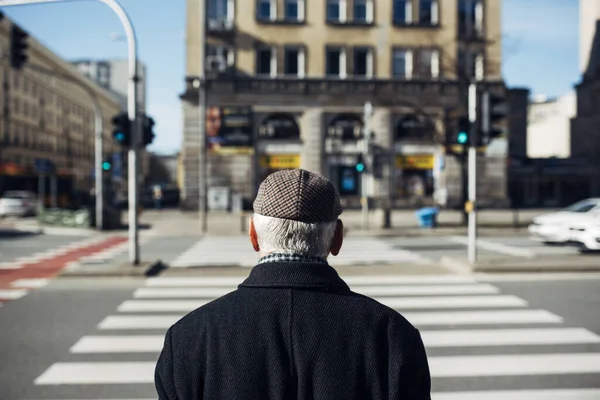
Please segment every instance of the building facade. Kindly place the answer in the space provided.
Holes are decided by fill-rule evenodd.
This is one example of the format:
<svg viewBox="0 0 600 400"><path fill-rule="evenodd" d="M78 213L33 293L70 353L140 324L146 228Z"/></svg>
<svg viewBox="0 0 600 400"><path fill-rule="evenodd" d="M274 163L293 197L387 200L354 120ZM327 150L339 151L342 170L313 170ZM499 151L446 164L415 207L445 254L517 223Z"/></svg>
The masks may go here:
<svg viewBox="0 0 600 400"><path fill-rule="evenodd" d="M472 78L483 82L493 90L504 90L501 74L500 0L331 0L314 2L310 0L255 0L244 2L233 0L187 0L187 47L186 88L181 96L184 119L182 154L183 177L182 198L189 207L197 207L200 190L199 182L200 118L198 111L200 77L205 73L207 98L206 133L208 140L209 187L252 199L258 186L267 174L279 169L302 167L325 175L337 186L346 207L359 206L361 190L360 173L355 168L361 149L363 130L363 106L367 101L373 105L372 122L373 140L386 161L370 190L375 201L400 206L411 199L432 198L436 176L442 181L445 173L435 168L447 170L448 180L455 179L456 164L450 156L447 162L439 162L444 156L443 138L457 116L466 114L466 85ZM198 23L206 18L206 36L201 37ZM199 51L206 41L204 63L200 62Z"/></svg>
<svg viewBox="0 0 600 400"><path fill-rule="evenodd" d="M116 98L94 82L86 78L74 67L30 36L27 40L28 61L22 71L13 70L6 61L0 64L0 76L2 83L0 126L0 192L11 189L37 190L36 160L49 160L54 164L60 192L65 193L77 189L89 191L93 186L93 171L95 151L94 110L90 94L96 97L102 111L104 128L104 152L111 155L116 149L111 136L111 117L121 109ZM0 21L0 53L9 54L9 40L12 23L7 17ZM84 85L85 90L78 85Z"/></svg>
<svg viewBox="0 0 600 400"><path fill-rule="evenodd" d="M117 98L122 112L127 112L128 108L128 86L130 78L129 73L129 59L123 59L99 60L81 59L70 62L75 66L86 76L91 79L110 92ZM138 79L137 108L140 114L147 114L147 68L143 62L138 61ZM150 154L144 149L140 149L140 159L141 183L143 184L148 177L150 158ZM123 182L127 178L128 168L123 168L120 174L114 178ZM127 150L118 149L121 153L121 164L127 166Z"/></svg>

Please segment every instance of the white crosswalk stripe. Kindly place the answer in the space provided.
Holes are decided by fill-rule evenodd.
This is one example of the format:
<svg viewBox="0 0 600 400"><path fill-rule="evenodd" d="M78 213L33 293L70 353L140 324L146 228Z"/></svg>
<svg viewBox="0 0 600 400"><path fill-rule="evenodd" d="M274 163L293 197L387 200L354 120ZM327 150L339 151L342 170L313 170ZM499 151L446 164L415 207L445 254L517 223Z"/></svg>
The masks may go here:
<svg viewBox="0 0 600 400"><path fill-rule="evenodd" d="M256 264L257 256L253 251L247 237L243 236L227 237L219 237L215 236L202 239L173 261L170 266L176 268L202 267L211 266L236 265L244 267L251 267ZM335 266L381 264L391 263L396 264L426 264L432 261L417 253L395 248L392 243L375 238L360 238L348 237L344 239L343 252L332 258L330 263Z"/></svg>
<svg viewBox="0 0 600 400"><path fill-rule="evenodd" d="M527 301L517 296L501 293L499 288L488 282L480 282L472 276L381 276L368 275L343 277L354 291L365 294L399 311L419 329L428 352L433 387L432 400L514 400L591 400L600 398L600 387L582 388L568 381L582 375L600 377L600 335L583 328L564 325L563 317L542 309L530 308ZM80 338L70 349L70 358L52 365L35 380L35 385L59 387L81 386L102 385L113 387L126 384L140 386L139 400L153 397L153 377L156 358L164 343L164 332L188 312L235 289L244 278L231 277L164 277L150 278L116 309L116 313L107 316L100 321L95 332ZM562 388L550 383L544 388L534 380L558 376L566 386ZM513 386L502 378L508 377L523 382L532 379L530 387ZM481 379L483 387L473 387L472 379ZM114 398L123 398L115 391Z"/></svg>

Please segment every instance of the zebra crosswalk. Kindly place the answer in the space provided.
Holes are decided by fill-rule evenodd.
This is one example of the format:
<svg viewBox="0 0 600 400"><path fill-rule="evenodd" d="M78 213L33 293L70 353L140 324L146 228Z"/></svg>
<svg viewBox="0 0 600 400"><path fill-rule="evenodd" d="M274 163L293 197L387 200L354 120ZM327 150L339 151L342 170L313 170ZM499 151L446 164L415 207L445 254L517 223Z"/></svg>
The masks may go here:
<svg viewBox="0 0 600 400"><path fill-rule="evenodd" d="M210 236L201 239L178 257L169 266L176 268L181 268L232 265L244 267L253 267L256 263L258 257L251 247L249 240L246 236L232 236L228 237ZM424 264L431 263L430 259L418 253L398 248L388 241L370 237L346 237L344 241L343 249L338 256L332 257L331 262L333 266L363 265L376 264Z"/></svg>
<svg viewBox="0 0 600 400"><path fill-rule="evenodd" d="M399 311L420 330L427 350L432 378L432 400L439 400L526 400L600 400L600 336L585 328L568 325L562 316L531 306L525 299L501 292L500 288L471 276L397 276L343 276L354 291L368 295ZM165 331L186 313L234 289L244 278L240 276L212 277L186 277L166 276L148 279L110 315L100 321L95 331L79 339L63 359L49 366L34 382L49 399L71 399L70 393L86 393L88 398L144 400L156 397L153 386L154 367L163 343Z"/></svg>

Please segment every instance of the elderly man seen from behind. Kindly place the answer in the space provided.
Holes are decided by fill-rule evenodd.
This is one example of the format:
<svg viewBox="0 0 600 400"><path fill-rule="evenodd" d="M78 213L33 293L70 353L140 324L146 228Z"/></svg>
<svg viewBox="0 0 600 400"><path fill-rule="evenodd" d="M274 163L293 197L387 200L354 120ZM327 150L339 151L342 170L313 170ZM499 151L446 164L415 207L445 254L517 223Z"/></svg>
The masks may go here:
<svg viewBox="0 0 600 400"><path fill-rule="evenodd" d="M156 367L155 384L160 399L271 399L360 400L381 399L430 400L430 375L426 354L419 332L397 312L365 296L353 292L328 263L327 258L340 252L343 240L343 224L338 218L342 211L338 193L330 181L319 175L300 169L279 171L268 176L260 187L254 205L255 213L250 223L250 240L254 250L260 253L259 261L238 289L193 311L171 327L166 334L164 346Z"/></svg>

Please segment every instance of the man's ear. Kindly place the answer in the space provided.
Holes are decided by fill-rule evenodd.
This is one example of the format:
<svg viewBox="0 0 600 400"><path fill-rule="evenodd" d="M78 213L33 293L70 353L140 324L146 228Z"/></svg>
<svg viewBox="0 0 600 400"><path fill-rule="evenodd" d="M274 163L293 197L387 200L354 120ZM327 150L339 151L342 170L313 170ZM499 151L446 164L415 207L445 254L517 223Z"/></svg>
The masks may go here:
<svg viewBox="0 0 600 400"><path fill-rule="evenodd" d="M344 234L344 229L342 221L339 218L336 223L336 229L333 238L330 250L330 252L333 256L337 256L339 253L342 246Z"/></svg>
<svg viewBox="0 0 600 400"><path fill-rule="evenodd" d="M259 253L260 249L257 236L253 222L253 218L249 218L249 235L250 241L255 251Z"/></svg>

